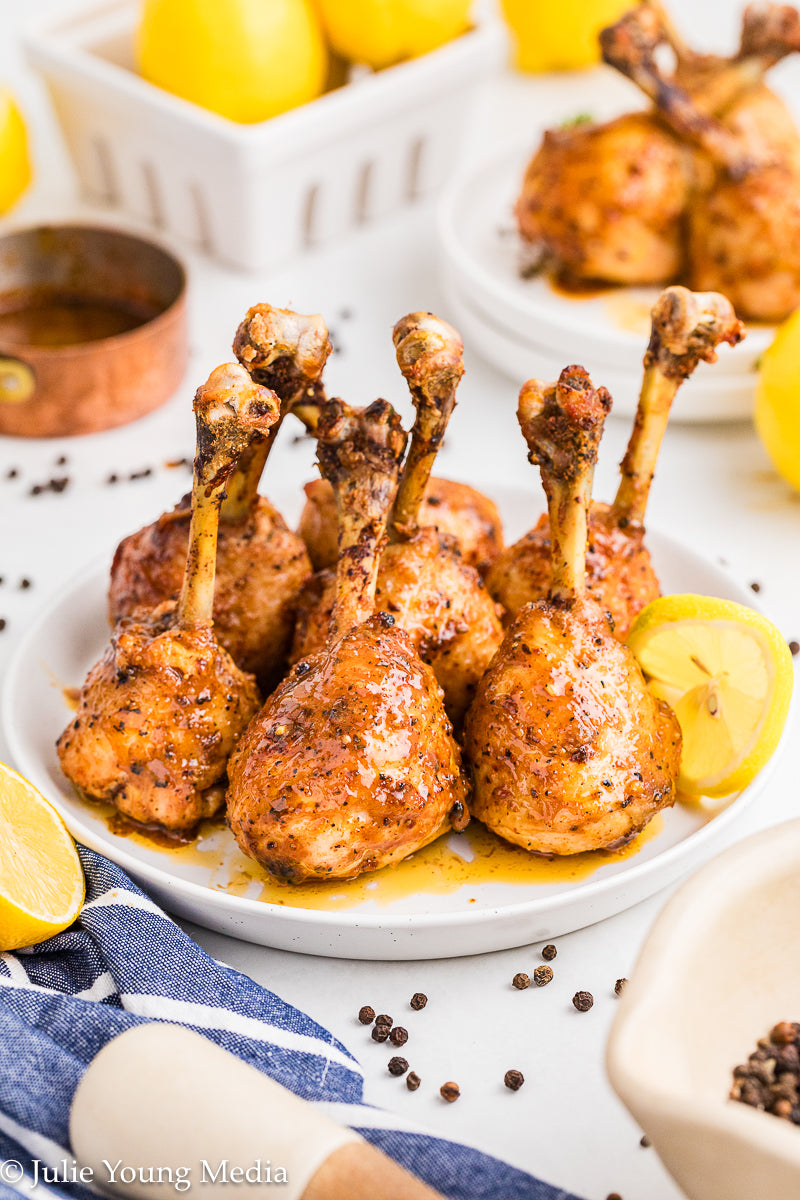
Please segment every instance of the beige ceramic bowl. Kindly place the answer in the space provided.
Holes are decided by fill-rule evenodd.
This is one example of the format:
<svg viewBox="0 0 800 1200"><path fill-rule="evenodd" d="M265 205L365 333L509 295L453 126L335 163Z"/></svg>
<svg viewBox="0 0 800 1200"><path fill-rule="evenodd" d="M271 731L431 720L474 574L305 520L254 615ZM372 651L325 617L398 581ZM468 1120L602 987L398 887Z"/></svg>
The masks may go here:
<svg viewBox="0 0 800 1200"><path fill-rule="evenodd" d="M683 885L659 917L648 938L620 1005L608 1044L607 1067L613 1087L649 1137L667 1168L691 1200L797 1200L800 1195L800 1127L728 1099L734 1065L743 1062L778 1020L800 1020L800 819L751 837L715 859Z"/></svg>

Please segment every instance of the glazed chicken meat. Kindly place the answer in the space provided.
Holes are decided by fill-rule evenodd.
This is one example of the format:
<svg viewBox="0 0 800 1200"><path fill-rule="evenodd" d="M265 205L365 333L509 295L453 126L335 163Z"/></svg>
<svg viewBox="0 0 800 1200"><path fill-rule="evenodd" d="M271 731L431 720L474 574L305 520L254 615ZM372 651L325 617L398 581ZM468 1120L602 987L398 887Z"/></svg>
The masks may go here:
<svg viewBox="0 0 800 1200"><path fill-rule="evenodd" d="M247 452L231 478L221 512L214 617L218 637L240 667L255 674L266 689L276 685L283 670L291 643L297 594L312 570L302 539L291 530L267 498L258 494L258 485L283 417L295 406L314 398L330 348L327 330L320 316L303 316L262 304L251 309L237 331L233 350L254 380L280 397L280 415L267 439ZM175 509L121 542L113 560L109 594L109 614L112 622L176 597L180 589L189 535L190 503L186 496Z"/></svg>
<svg viewBox="0 0 800 1200"><path fill-rule="evenodd" d="M431 314L412 313L397 323L393 332L398 363L410 387L417 414L409 450L390 520L390 542L380 557L377 579L376 605L390 613L411 638L421 657L431 666L444 691L448 714L457 728L503 635L499 612L475 568L465 563L454 541L433 527L421 525L420 507L429 481L430 471L455 403L457 386L463 373L463 344L454 329ZM306 656L326 643L337 585L330 570L311 581L301 597L292 656L295 660Z"/></svg>
<svg viewBox="0 0 800 1200"><path fill-rule="evenodd" d="M586 565L586 590L610 616L616 636L623 640L639 611L660 595L660 586L645 543L645 513L660 447L666 430L671 404L681 384L691 375L700 361L714 362L719 343L736 344L743 336L742 326L729 302L722 295L694 293L678 285L664 290L651 312L651 336L644 360L644 377L634 426L622 464L620 484L613 504L592 503L589 514ZM507 621L512 620L526 603L547 597L553 575L549 517L545 512L533 530L499 556L487 576L487 587L504 609Z"/></svg>
<svg viewBox="0 0 800 1200"><path fill-rule="evenodd" d="M674 803L681 750L681 730L673 711L650 693L632 653L614 637L606 612L585 590L587 515L593 469L604 420L612 401L604 388L595 389L582 367L566 367L554 386L531 380L520 393L519 419L533 461L540 465L550 515L552 572L547 597L520 609L477 692L465 724L464 755L473 778L472 814L503 838L538 854L561 855L618 847L634 837L658 811Z"/></svg>
<svg viewBox="0 0 800 1200"><path fill-rule="evenodd" d="M645 0L600 35L604 60L636 83L654 106L647 111L630 113L602 125L587 121L549 131L527 169L515 210L527 261L550 265L565 280L620 284L689 283L694 289L723 291L744 318L782 320L800 303L797 237L800 208L800 136L784 103L762 82L767 69L800 47L800 17L793 7L774 4L754 4L745 9L739 51L730 59L694 53L679 38L657 0ZM673 70L663 66L662 52L672 55Z"/></svg>
<svg viewBox="0 0 800 1200"><path fill-rule="evenodd" d="M90 799L109 802L134 822L179 834L190 834L201 819L214 815L223 805L228 757L251 718L256 714L262 700L254 677L242 671L216 639L212 620L219 510L227 483L240 458L255 444L264 444L279 417L279 402L273 393L255 384L239 365L230 364L216 369L194 398L198 447L195 461L187 555L182 587L177 602L168 600L149 612L119 620L106 653L90 672L80 692L77 714L58 740L57 748L64 774Z"/></svg>
<svg viewBox="0 0 800 1200"><path fill-rule="evenodd" d="M332 399L321 414L318 432L318 456L322 472L333 488L339 514L339 550L333 618L326 646L298 661L249 726L229 764L228 822L241 849L275 876L295 882L314 879L346 879L401 860L451 828L462 828L469 818L459 752L444 710L442 692L430 668L420 660L410 639L390 613L375 610L375 584L388 513L395 494L405 440L397 415L384 400L358 411Z"/></svg>

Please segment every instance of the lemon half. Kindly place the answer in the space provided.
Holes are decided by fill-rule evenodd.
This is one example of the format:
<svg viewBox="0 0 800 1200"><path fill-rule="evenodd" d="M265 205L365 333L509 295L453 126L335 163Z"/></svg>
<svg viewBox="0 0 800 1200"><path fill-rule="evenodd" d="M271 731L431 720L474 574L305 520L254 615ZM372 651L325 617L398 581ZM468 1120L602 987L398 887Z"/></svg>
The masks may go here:
<svg viewBox="0 0 800 1200"><path fill-rule="evenodd" d="M0 762L0 951L8 951L43 941L71 925L80 913L85 894L85 880L74 843L58 814L29 782L6 765Z"/></svg>
<svg viewBox="0 0 800 1200"><path fill-rule="evenodd" d="M775 752L786 721L793 684L792 658L787 643L778 629L763 615L745 606L729 601L697 595L671 595L654 601L642 611L628 634L627 644L639 662L651 691L670 705L678 717L684 737L678 788L689 795L717 798L736 792L747 786Z"/></svg>

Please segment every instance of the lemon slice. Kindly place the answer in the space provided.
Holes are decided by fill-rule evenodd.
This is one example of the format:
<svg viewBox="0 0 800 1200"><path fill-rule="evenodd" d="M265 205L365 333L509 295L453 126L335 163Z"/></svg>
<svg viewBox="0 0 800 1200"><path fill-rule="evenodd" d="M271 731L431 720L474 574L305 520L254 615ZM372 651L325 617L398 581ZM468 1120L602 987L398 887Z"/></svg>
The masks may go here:
<svg viewBox="0 0 800 1200"><path fill-rule="evenodd" d="M74 843L58 814L29 782L6 765L0 762L0 951L12 950L40 942L70 926L79 914L85 895L84 876Z"/></svg>
<svg viewBox="0 0 800 1200"><path fill-rule="evenodd" d="M793 683L792 656L779 630L759 612L733 602L697 595L672 595L655 600L640 613L628 635L627 644L639 662L651 691L669 704L677 715L684 736L678 789L690 795L718 798L740 790L751 782L776 750L787 718Z"/></svg>

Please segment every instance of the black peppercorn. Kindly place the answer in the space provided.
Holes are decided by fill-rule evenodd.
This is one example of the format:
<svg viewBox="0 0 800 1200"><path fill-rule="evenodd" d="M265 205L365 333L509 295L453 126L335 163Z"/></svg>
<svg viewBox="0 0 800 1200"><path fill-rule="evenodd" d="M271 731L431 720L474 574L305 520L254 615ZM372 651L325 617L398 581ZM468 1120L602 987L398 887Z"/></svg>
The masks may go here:
<svg viewBox="0 0 800 1200"><path fill-rule="evenodd" d="M795 640L791 640L788 644L792 656L797 656L800 652L800 642Z"/></svg>
<svg viewBox="0 0 800 1200"><path fill-rule="evenodd" d="M376 1025L385 1025L390 1029L393 1024L393 1018L389 1015L384 1013L382 1014L378 1014L375 1018Z"/></svg>
<svg viewBox="0 0 800 1200"><path fill-rule="evenodd" d="M375 1018L375 1013L373 1007L366 1005L361 1007L358 1014L358 1020L365 1025L371 1024Z"/></svg>
<svg viewBox="0 0 800 1200"><path fill-rule="evenodd" d="M534 970L533 977L533 982L537 987L541 987L545 986L551 982L554 976L553 969L549 966L543 965L538 967Z"/></svg>
<svg viewBox="0 0 800 1200"><path fill-rule="evenodd" d="M626 978L620 978L616 980L614 987L614 991L616 996L621 996L627 985L628 981Z"/></svg>
<svg viewBox="0 0 800 1200"><path fill-rule="evenodd" d="M398 1046L404 1045L408 1040L409 1035L406 1029L401 1026L396 1026L390 1030L389 1039L393 1045Z"/></svg>
<svg viewBox="0 0 800 1200"><path fill-rule="evenodd" d="M541 952L542 958L549 962L555 959L557 955L557 947L553 944L549 944L544 946Z"/></svg>
<svg viewBox="0 0 800 1200"><path fill-rule="evenodd" d="M525 973L521 972L514 975L512 982L512 986L516 989L523 990L529 987L530 983L530 977Z"/></svg>
<svg viewBox="0 0 800 1200"><path fill-rule="evenodd" d="M424 993L418 992L411 997L410 1006L413 1010L418 1011L424 1008L427 1003L427 997Z"/></svg>
<svg viewBox="0 0 800 1200"><path fill-rule="evenodd" d="M593 1005L594 1001L592 994L587 991L577 991L571 1000L576 1010L580 1012L585 1012L590 1010Z"/></svg>
<svg viewBox="0 0 800 1200"><path fill-rule="evenodd" d="M443 1099L450 1103L455 1102L460 1096L460 1089L457 1083L452 1081L448 1081L441 1086L440 1093Z"/></svg>
<svg viewBox="0 0 800 1200"><path fill-rule="evenodd" d="M408 1075L406 1079L406 1085L409 1091L414 1091L418 1089L422 1080L417 1073L412 1071Z"/></svg>
<svg viewBox="0 0 800 1200"><path fill-rule="evenodd" d="M376 1022L371 1031L371 1036L373 1040L380 1043L385 1042L388 1038L390 1030L390 1027L384 1024L379 1024Z"/></svg>
<svg viewBox="0 0 800 1200"><path fill-rule="evenodd" d="M519 1070L511 1069L505 1073L504 1079L504 1083L506 1087L513 1091L517 1091L524 1084L524 1076Z"/></svg>
<svg viewBox="0 0 800 1200"><path fill-rule="evenodd" d="M396 1056L390 1059L388 1065L388 1070L391 1075L396 1076L400 1076L404 1074L408 1071L409 1065L408 1061L404 1058Z"/></svg>

